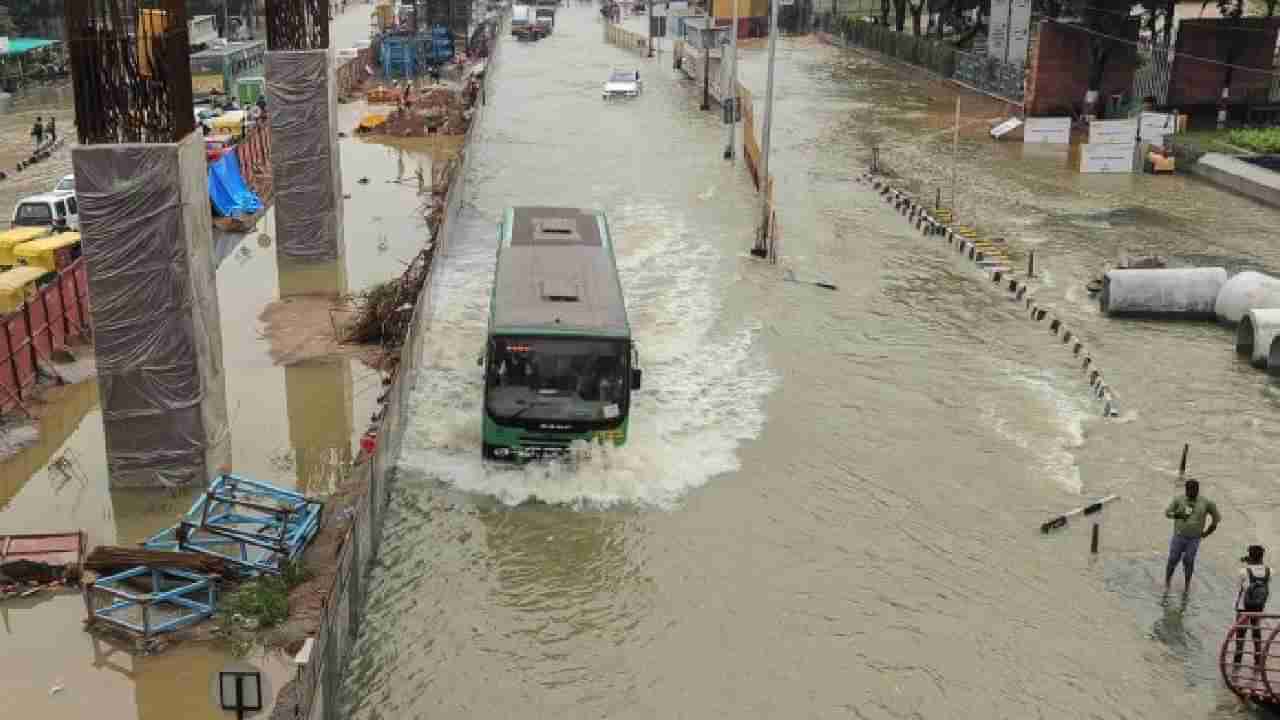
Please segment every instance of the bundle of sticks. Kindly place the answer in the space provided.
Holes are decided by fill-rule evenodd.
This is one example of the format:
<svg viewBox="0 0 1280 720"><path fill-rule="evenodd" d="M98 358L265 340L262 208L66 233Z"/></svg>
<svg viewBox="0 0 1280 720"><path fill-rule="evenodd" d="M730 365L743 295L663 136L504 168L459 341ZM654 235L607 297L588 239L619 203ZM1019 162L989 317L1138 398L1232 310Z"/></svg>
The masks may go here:
<svg viewBox="0 0 1280 720"><path fill-rule="evenodd" d="M137 547L111 546L98 546L89 554L84 563L84 568L100 574L105 574L140 566L175 568L203 574L216 575L228 575L227 562L221 558L197 553L154 550Z"/></svg>

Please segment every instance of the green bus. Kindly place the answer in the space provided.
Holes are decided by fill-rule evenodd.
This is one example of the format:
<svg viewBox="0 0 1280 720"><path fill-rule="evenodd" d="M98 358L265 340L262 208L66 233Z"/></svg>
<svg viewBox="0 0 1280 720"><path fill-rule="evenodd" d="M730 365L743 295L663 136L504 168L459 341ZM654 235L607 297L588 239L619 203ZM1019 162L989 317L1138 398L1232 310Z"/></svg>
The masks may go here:
<svg viewBox="0 0 1280 720"><path fill-rule="evenodd" d="M574 440L621 445L626 442L631 392L640 388L642 373L632 338L607 221L603 212L572 208L520 207L507 209L499 229L499 246L491 300L486 349L480 361L485 371L482 438L485 459L520 461L567 455Z"/></svg>

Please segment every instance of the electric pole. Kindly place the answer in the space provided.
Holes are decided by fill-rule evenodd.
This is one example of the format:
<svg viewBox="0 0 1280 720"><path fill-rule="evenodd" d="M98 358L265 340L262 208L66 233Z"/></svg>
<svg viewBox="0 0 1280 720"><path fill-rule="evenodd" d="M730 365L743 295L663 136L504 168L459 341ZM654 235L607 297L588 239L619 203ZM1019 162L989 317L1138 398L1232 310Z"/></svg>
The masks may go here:
<svg viewBox="0 0 1280 720"><path fill-rule="evenodd" d="M763 258L770 256L769 247L770 240L769 232L771 209L769 162L773 100L777 32L778 0L770 0L769 54L761 157L760 178L762 198L762 223L755 247L751 251L754 256Z"/></svg>
<svg viewBox="0 0 1280 720"><path fill-rule="evenodd" d="M654 56L653 37L654 30L653 15L653 4L654 0L648 0L646 4L648 12L648 22L649 26L648 33L648 42L647 57L651 58Z"/></svg>
<svg viewBox="0 0 1280 720"><path fill-rule="evenodd" d="M724 152L724 157L735 165L736 149L736 127L739 99L736 91L737 85L737 41L739 17L738 12L738 0L730 0L733 6L732 17L732 23L730 27L729 60L730 64L728 96L730 98L729 105L729 123L727 147Z"/></svg>
<svg viewBox="0 0 1280 720"><path fill-rule="evenodd" d="M956 195L957 183L958 153L958 147L960 123L960 98L958 93L956 97L955 114L955 122L953 132L953 156L951 186L951 200L953 217L958 217L958 208Z"/></svg>

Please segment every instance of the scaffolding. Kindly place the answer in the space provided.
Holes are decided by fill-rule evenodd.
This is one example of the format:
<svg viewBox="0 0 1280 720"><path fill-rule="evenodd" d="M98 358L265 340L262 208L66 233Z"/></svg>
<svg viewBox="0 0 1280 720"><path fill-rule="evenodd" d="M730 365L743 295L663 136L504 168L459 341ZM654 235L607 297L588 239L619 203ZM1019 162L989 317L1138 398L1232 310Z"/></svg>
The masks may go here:
<svg viewBox="0 0 1280 720"><path fill-rule="evenodd" d="M147 639L206 619L213 616L216 592L213 577L176 569L140 566L85 584L85 598L90 624L100 621L133 635ZM149 583L148 590L138 592L137 587Z"/></svg>
<svg viewBox="0 0 1280 720"><path fill-rule="evenodd" d="M148 539L143 545L151 549L195 552L222 558L247 575L280 574L284 565L297 559L320 528L323 503L294 492L231 474L218 476L178 523Z"/></svg>

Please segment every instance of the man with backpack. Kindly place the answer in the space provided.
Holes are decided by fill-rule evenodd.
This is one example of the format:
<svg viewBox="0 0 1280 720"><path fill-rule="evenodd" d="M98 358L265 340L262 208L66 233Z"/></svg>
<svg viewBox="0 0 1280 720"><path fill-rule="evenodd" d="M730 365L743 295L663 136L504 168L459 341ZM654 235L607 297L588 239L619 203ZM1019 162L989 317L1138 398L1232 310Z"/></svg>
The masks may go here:
<svg viewBox="0 0 1280 720"><path fill-rule="evenodd" d="M1247 550L1247 555L1240 560L1246 564L1241 568L1239 590L1236 605L1237 612L1235 650L1233 661L1236 666L1242 663L1246 629L1246 624L1251 630L1253 645L1253 664L1259 669L1263 667L1262 641L1258 614L1264 612L1269 595L1270 568L1263 564L1264 548L1259 545L1250 545Z"/></svg>
<svg viewBox="0 0 1280 720"><path fill-rule="evenodd" d="M1166 569L1165 591L1168 592L1173 575L1179 562L1184 566L1184 593L1188 592L1194 569L1194 563L1201 540L1211 535L1218 527L1221 517L1215 503L1199 494L1199 482L1189 478L1185 483L1185 495L1173 499L1166 509L1165 516L1175 522ZM1206 517L1211 520L1209 527L1205 528Z"/></svg>

